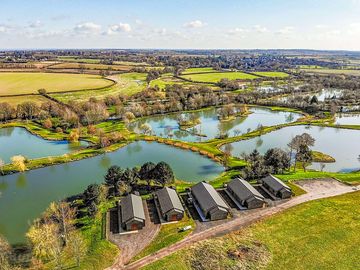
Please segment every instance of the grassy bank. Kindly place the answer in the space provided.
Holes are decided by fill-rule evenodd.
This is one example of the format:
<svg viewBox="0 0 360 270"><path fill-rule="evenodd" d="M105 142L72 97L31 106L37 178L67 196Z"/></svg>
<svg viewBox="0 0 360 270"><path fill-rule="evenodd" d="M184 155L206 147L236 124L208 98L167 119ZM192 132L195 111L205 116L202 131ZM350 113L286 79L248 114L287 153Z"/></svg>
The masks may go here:
<svg viewBox="0 0 360 270"><path fill-rule="evenodd" d="M360 197L360 191L349 194L313 201L299 205L284 212L277 214L246 229L218 238L205 241L206 245L201 242L190 248L182 250L142 268L148 270L174 269L179 270L191 269L189 261L201 260L196 252L199 247L206 248L211 247L212 257L218 258L217 266L231 266L242 265L262 261L265 269L356 269L360 258L360 251L358 247L360 243L360 237L358 233L360 226L358 219L360 212L358 205ZM240 255L235 257L229 255L234 253L236 247L242 247L235 253ZM255 247L265 247L260 249ZM203 249L204 254L207 249ZM213 269L217 268L213 264Z"/></svg>
<svg viewBox="0 0 360 270"><path fill-rule="evenodd" d="M165 224L161 225L160 231L153 241L143 250L136 256L131 260L134 261L138 260L163 248L171 245L181 240L191 233L195 227L195 223L194 220L185 215L185 217L180 221L176 223L169 224ZM189 225L193 228L184 232L180 232L179 229Z"/></svg>
<svg viewBox="0 0 360 270"><path fill-rule="evenodd" d="M304 171L299 169L295 172L289 172L285 174L279 175L276 176L285 181L304 180L308 179L325 178L334 178L345 183L353 185L356 185L360 183L360 172L344 173L323 172L317 171L308 171L304 172Z"/></svg>

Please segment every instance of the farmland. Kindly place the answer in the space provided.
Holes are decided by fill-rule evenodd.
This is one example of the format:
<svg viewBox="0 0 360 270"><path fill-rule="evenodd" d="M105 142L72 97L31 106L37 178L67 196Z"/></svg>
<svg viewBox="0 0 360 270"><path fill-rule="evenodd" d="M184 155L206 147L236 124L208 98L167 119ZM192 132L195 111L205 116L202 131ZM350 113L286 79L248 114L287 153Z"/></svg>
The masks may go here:
<svg viewBox="0 0 360 270"><path fill-rule="evenodd" d="M50 101L48 99L40 95L25 95L23 96L14 96L4 97L0 97L0 103L2 102L6 102L10 104L12 106L16 106L21 103L26 101L30 102L34 102L35 104L40 105L44 102Z"/></svg>
<svg viewBox="0 0 360 270"><path fill-rule="evenodd" d="M360 76L360 70L341 69L332 69L318 68L312 69L314 68L308 68L304 69L300 69L303 71L308 73L327 74L334 74L341 75L341 74L345 75Z"/></svg>
<svg viewBox="0 0 360 270"><path fill-rule="evenodd" d="M281 72L253 72L253 74L266 77L277 78L285 78L289 76L287 73Z"/></svg>
<svg viewBox="0 0 360 270"><path fill-rule="evenodd" d="M93 63L84 63L68 62L64 62L66 63L61 63L55 64L50 66L49 69L79 69L84 68L82 69L97 70L105 70L124 71L128 71L132 69L132 67L127 65L109 65Z"/></svg>
<svg viewBox="0 0 360 270"><path fill-rule="evenodd" d="M112 85L112 81L104 79L99 76L81 74L63 74L41 73L27 73L16 72L12 73L0 73L0 96L27 94L37 94L37 90L42 88L47 90L49 92L55 92L74 91L86 89L93 89L106 87Z"/></svg>
<svg viewBox="0 0 360 270"><path fill-rule="evenodd" d="M241 72L219 72L215 73L211 73L191 74L181 76L182 78L198 82L215 83L219 82L220 80L225 78L231 80L250 80L258 78L257 76Z"/></svg>
<svg viewBox="0 0 360 270"><path fill-rule="evenodd" d="M157 87L162 90L164 90L167 85L182 84L180 85L189 86L197 86L197 84L181 80L181 79L176 78L169 75L163 75L163 76L150 82L150 87ZM205 86L217 89L216 88L214 85L209 84Z"/></svg>
<svg viewBox="0 0 360 270"><path fill-rule="evenodd" d="M202 68L188 68L184 70L185 71L181 73L183 74L200 73L202 73L216 72L216 70L215 70L211 67L206 67Z"/></svg>
<svg viewBox="0 0 360 270"><path fill-rule="evenodd" d="M112 79L117 83L113 86L99 90L80 91L76 91L67 93L62 93L52 94L51 96L65 103L71 100L77 100L82 101L87 100L91 97L94 97L98 99L102 99L107 96L112 95L120 95L118 94L131 95L137 93L145 89L146 85L146 73L125 73L123 74L113 75L108 78Z"/></svg>

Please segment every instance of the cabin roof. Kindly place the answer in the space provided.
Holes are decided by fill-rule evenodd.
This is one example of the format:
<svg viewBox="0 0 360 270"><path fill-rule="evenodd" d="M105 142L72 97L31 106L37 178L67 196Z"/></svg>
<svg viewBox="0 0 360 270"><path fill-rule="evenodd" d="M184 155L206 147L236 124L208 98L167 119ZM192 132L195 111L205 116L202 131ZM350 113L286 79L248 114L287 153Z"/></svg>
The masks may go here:
<svg viewBox="0 0 360 270"><path fill-rule="evenodd" d="M264 200L264 198L251 184L244 180L240 178L237 178L232 180L232 181L228 183L228 188L230 188L236 195L240 200L244 200L244 201L254 197L261 200Z"/></svg>
<svg viewBox="0 0 360 270"><path fill-rule="evenodd" d="M266 177L262 179L262 183L263 181L265 183L275 191L279 191L283 189L286 189L291 190L291 188L285 184L280 180L271 174Z"/></svg>
<svg viewBox="0 0 360 270"><path fill-rule="evenodd" d="M141 197L133 194L129 194L120 201L122 222L128 222L129 220L136 219L145 220L145 216L144 209Z"/></svg>
<svg viewBox="0 0 360 270"><path fill-rule="evenodd" d="M228 210L229 207L227 205L214 188L209 184L205 182L200 182L192 187L192 192L198 202L203 210L207 212L208 211L214 208L220 208Z"/></svg>
<svg viewBox="0 0 360 270"><path fill-rule="evenodd" d="M162 213L165 214L170 211L176 209L174 210L178 210L184 213L184 209L176 191L175 190L171 188L166 187L157 191L156 192L156 193L160 206Z"/></svg>

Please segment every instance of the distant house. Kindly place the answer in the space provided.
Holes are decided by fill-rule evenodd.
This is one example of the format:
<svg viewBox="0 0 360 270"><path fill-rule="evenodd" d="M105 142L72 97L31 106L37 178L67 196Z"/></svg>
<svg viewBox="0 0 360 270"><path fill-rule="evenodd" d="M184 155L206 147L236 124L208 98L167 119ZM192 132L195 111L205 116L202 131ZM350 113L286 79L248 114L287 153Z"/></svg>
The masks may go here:
<svg viewBox="0 0 360 270"><path fill-rule="evenodd" d="M163 219L167 221L176 221L181 220L184 216L184 209L176 191L175 190L171 188L166 187L155 192L155 200L156 198L159 204L160 212L160 213Z"/></svg>
<svg viewBox="0 0 360 270"><path fill-rule="evenodd" d="M291 198L292 192L291 188L286 185L280 180L274 176L272 175L268 175L268 176L262 179L261 180L262 186L274 196L283 199Z"/></svg>
<svg viewBox="0 0 360 270"><path fill-rule="evenodd" d="M227 184L227 190L236 201L241 205L249 209L260 208L264 206L265 204L265 198L250 184L246 181L242 179L238 178L236 178Z"/></svg>
<svg viewBox="0 0 360 270"><path fill-rule="evenodd" d="M121 224L120 222L121 226L124 230L130 231L142 229L145 225L145 216L143 204L141 197L137 195L131 194L129 194L129 195L120 200Z"/></svg>
<svg viewBox="0 0 360 270"><path fill-rule="evenodd" d="M213 187L209 184L205 182L200 182L192 187L191 190L192 197L201 209L202 213L206 219L214 220L218 220L227 218L229 211L229 207Z"/></svg>

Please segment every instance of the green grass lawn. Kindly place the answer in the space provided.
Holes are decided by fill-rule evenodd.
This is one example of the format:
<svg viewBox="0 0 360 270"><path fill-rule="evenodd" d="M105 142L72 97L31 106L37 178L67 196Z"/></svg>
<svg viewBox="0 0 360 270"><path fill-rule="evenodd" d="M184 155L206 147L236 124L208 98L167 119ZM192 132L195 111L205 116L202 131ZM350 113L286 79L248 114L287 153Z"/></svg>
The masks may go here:
<svg viewBox="0 0 360 270"><path fill-rule="evenodd" d="M207 240L214 247L210 256L216 256L231 247L231 248L242 245L251 246L252 242L259 246L265 246L265 250L262 256L266 258L267 264L264 269L307 269L358 269L360 258L360 233L360 209L359 205L360 191L335 197L313 201L299 205L259 222L244 230L218 238ZM191 256L191 248L186 248L147 266L141 269L152 270L173 269L180 270L191 269L186 262ZM237 260L244 262L252 258L245 254L238 259L224 257L222 263L233 264ZM219 240L223 244L217 249ZM254 256L252 252L249 256Z"/></svg>
<svg viewBox="0 0 360 270"><path fill-rule="evenodd" d="M204 67L202 68L188 68L183 71L182 74L199 73L205 73L212 72L216 72L216 70L215 70L211 67Z"/></svg>
<svg viewBox="0 0 360 270"><path fill-rule="evenodd" d="M261 76L276 78L285 78L289 76L290 75L284 72L252 72L253 74Z"/></svg>
<svg viewBox="0 0 360 270"><path fill-rule="evenodd" d="M176 223L168 224L162 224L160 231L153 241L143 250L136 256L131 261L135 261L139 259L155 252L165 247L175 243L181 240L191 233L195 227L195 222L185 214L185 217L180 221ZM184 232L179 232L179 229L189 225L192 225L192 229Z"/></svg>
<svg viewBox="0 0 360 270"><path fill-rule="evenodd" d="M139 92L143 91L146 87L146 79L147 73L122 73L124 74L119 74L108 77L117 82L116 84L110 87L98 90L92 90L86 91L65 93L61 94L62 93L52 94L51 96L61 101L66 103L72 100L76 100L81 101L87 100L91 97L94 97L98 99L103 99L107 96L111 95L115 96L120 94L127 95L132 95Z"/></svg>
<svg viewBox="0 0 360 270"><path fill-rule="evenodd" d="M220 81L221 79L226 78L232 80L238 79L245 80L254 79L258 78L257 76L241 72L216 72L218 73L213 73L193 74L183 75L180 77L194 81L204 82L215 83Z"/></svg>
<svg viewBox="0 0 360 270"><path fill-rule="evenodd" d="M112 85L113 83L109 80L104 79L100 76L83 74L70 74L48 73L28 73L14 72L12 73L0 73L0 95L11 95L37 93L37 90L43 88L50 92L60 92L74 90L93 89L105 87Z"/></svg>
<svg viewBox="0 0 360 270"><path fill-rule="evenodd" d="M319 171L308 171L304 172L303 170L299 169L295 172L292 172L276 176L285 181L301 180L319 178L335 178L346 183L351 184L359 184L360 182L360 172L346 173L321 172Z"/></svg>

